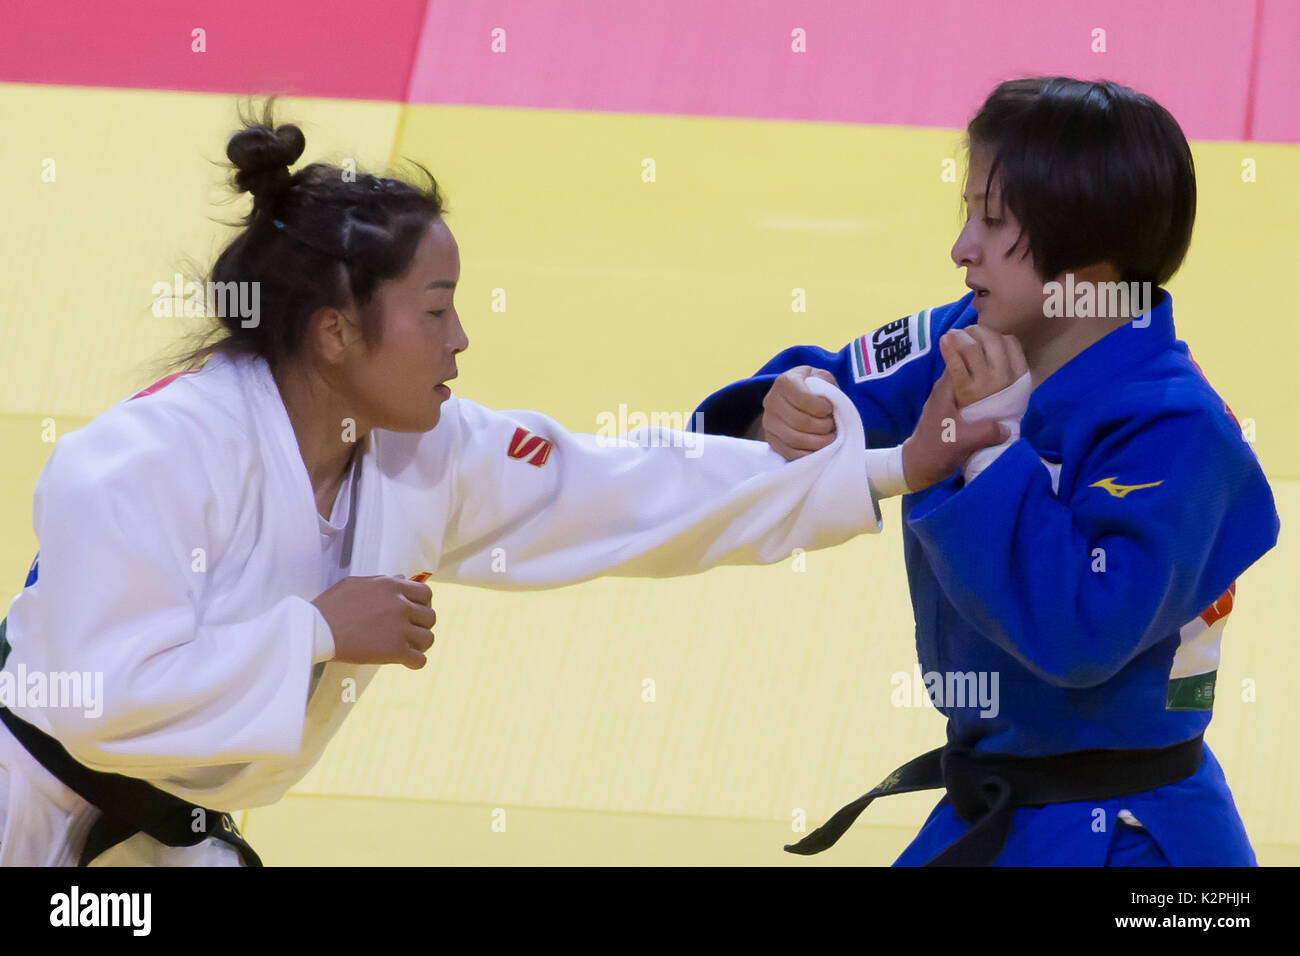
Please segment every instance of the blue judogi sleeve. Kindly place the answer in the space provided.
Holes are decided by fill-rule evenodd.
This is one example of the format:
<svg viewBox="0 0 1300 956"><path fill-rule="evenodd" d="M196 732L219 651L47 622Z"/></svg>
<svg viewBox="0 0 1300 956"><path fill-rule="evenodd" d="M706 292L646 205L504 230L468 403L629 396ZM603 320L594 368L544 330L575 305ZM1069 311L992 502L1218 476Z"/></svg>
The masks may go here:
<svg viewBox="0 0 1300 956"><path fill-rule="evenodd" d="M974 323L977 314L969 306L973 293L953 303L922 311L889 323L852 341L837 353L815 346L794 346L779 353L749 378L737 381L710 395L698 408L692 422L703 422L700 431L742 437L757 416L762 413L762 402L776 377L790 369L804 364L832 372L840 389L850 397L860 414L868 447L891 447L909 438L935 382L943 372L943 362L935 339L950 329Z"/></svg>
<svg viewBox="0 0 1300 956"><path fill-rule="evenodd" d="M967 486L958 474L931 490L907 517L945 594L973 628L1049 684L1081 689L1103 684L1129 662L1209 606L1250 565L1277 542L1278 519L1269 487L1255 456L1229 418L1195 403L1133 394L1114 396L1065 442L1064 460L1077 462L1071 474L1061 473L1060 498L1054 494L1049 475L1029 441L1018 440Z"/></svg>

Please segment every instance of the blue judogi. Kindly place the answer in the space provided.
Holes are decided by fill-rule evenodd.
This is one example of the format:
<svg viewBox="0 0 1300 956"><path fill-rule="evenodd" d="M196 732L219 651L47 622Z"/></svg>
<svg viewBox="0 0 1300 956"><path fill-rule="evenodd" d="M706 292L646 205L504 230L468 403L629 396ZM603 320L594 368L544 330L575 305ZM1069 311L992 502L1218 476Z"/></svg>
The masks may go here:
<svg viewBox="0 0 1300 956"><path fill-rule="evenodd" d="M1157 748L1196 738L1210 721L1221 631L1235 593L1235 579L1276 543L1279 521L1267 481L1238 424L1175 336L1170 295L1161 289L1149 314L1106 335L1036 387L1021 423L1021 437L967 486L959 474L902 500L904 546L921 672L939 675L937 707L947 718L948 742L986 753L1039 756L1091 749ZM1254 865L1254 855L1219 765L1207 748L1200 769L1180 782L1119 798L1017 808L998 865L1086 865L1167 862L1177 865ZM834 353L805 345L784 350L752 376L711 395L700 407L704 431L740 435L760 412L762 398L778 373L800 364L828 369L859 410L870 447L893 446L909 437L943 364L936 337L978 321L971 296L888 324ZM923 864L970 828L945 798L895 865ZM960 693L963 677L997 675L997 713ZM1118 824L1123 809L1144 829Z"/></svg>

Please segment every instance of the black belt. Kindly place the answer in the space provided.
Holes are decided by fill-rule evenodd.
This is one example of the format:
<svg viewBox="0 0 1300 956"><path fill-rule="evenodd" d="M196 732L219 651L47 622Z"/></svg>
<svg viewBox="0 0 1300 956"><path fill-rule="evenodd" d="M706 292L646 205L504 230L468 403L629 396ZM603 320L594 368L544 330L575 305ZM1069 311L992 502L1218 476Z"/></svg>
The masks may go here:
<svg viewBox="0 0 1300 956"><path fill-rule="evenodd" d="M214 837L235 848L247 866L258 867L263 865L257 854L243 838L229 813L203 808L165 792L141 779L92 770L77 762L57 740L0 705L0 720L33 757L66 786L102 813L91 829L78 862L81 867L88 865L93 859L141 831L168 847L189 847Z"/></svg>
<svg viewBox="0 0 1300 956"><path fill-rule="evenodd" d="M817 854L833 845L876 797L943 787L958 816L973 825L968 831L923 865L927 866L990 866L1006 845L1014 808L1079 801L1104 800L1147 791L1183 780L1197 771L1203 759L1203 734L1192 739L1162 748L1138 749L1092 749L1038 757L976 753L968 747L950 745L933 750L904 764L869 792L838 811L823 825L784 850L801 855Z"/></svg>

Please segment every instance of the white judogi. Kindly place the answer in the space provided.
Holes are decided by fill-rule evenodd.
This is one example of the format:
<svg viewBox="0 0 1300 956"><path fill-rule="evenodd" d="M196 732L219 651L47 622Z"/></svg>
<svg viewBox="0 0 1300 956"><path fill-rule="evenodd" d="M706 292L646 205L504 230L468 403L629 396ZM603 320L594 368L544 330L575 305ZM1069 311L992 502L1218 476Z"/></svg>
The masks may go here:
<svg viewBox="0 0 1300 956"><path fill-rule="evenodd" d="M311 769L352 705L341 691L350 680L359 695L378 668L333 662L333 635L311 600L341 576L434 572L433 579L504 589L554 588L602 575L661 576L695 573L717 565L779 562L796 548L819 549L880 528L879 510L869 491L861 418L841 391L814 378L808 384L834 404L838 436L828 448L789 464L763 443L706 435L676 436L677 447L616 446L590 435L575 435L536 411L497 412L456 396L444 403L440 425L424 434L373 431L335 505L334 517L352 527L333 536L321 518L291 424L270 371L262 360L216 356L199 373L181 376L157 392L120 403L57 442L36 486L33 520L40 547L37 580L14 599L8 614L9 673L100 672L103 676L102 714L6 701L16 715L55 737L86 767L142 778L179 797L219 811L273 804ZM97 812L39 766L0 724L0 864L71 864ZM238 863L234 850L216 841L176 850L140 834L99 858L98 863Z"/></svg>

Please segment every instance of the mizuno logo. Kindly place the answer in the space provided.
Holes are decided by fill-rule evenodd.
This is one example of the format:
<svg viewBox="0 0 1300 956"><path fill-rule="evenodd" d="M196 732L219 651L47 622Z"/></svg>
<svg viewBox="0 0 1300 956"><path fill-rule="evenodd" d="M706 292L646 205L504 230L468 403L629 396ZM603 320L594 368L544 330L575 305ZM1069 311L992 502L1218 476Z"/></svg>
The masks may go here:
<svg viewBox="0 0 1300 956"><path fill-rule="evenodd" d="M509 444L507 452L510 458L527 462L539 468L545 464L553 447L552 442L534 434L521 427L517 427Z"/></svg>
<svg viewBox="0 0 1300 956"><path fill-rule="evenodd" d="M1116 498L1123 498L1128 494L1136 490L1154 487L1163 484L1163 480L1144 484L1122 485L1117 483L1114 476L1105 478L1093 483L1090 487L1100 487Z"/></svg>

